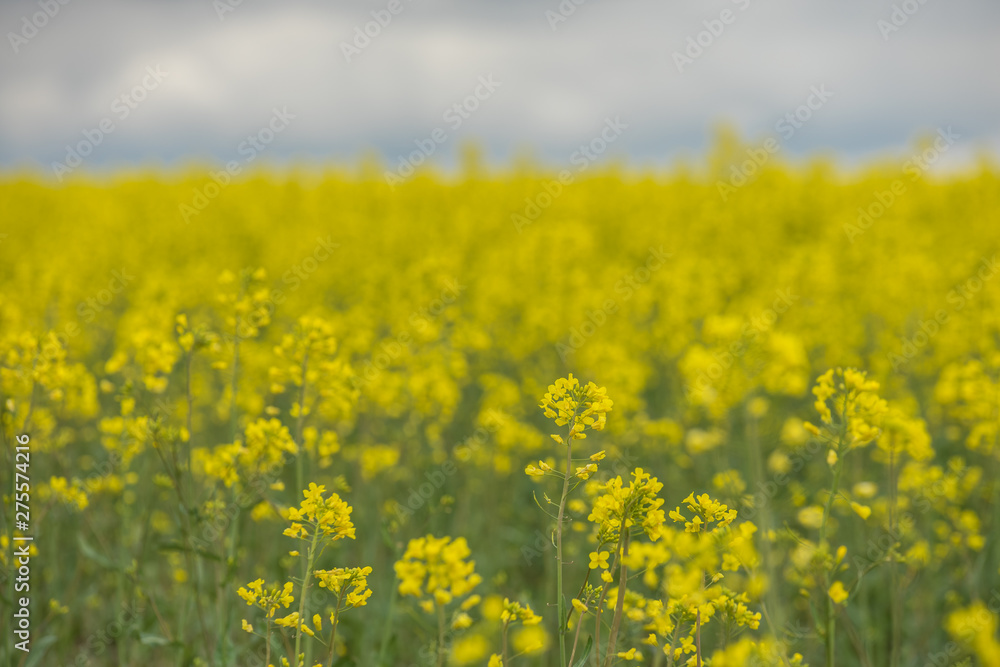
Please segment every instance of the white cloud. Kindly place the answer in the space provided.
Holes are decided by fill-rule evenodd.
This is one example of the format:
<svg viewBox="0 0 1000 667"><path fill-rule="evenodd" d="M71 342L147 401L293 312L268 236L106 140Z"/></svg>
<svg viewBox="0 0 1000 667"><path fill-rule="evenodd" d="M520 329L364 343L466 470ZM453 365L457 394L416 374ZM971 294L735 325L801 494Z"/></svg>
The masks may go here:
<svg viewBox="0 0 1000 667"><path fill-rule="evenodd" d="M989 0L930 0L886 41L875 24L892 13L891 4L851 0L832 6L788 0L757 0L585 2L553 32L543 13L559 2L403 0L403 10L348 64L339 46L387 2L255 4L246 0L220 22L209 1L162 2L71 1L15 54L8 44L0 57L0 166L60 159L67 145L108 114L110 102L139 82L146 66L159 64L171 74L88 160L89 165L194 156L228 159L241 139L265 123L273 106L287 106L298 118L268 152L276 160L302 154L348 161L372 147L391 160L442 124L442 111L470 93L480 75L492 73L503 85L455 134L484 141L499 156L528 144L544 159L559 160L610 116L619 115L631 124L616 149L641 160L667 160L684 149L703 146L717 120L731 120L752 138L772 130L776 120L803 102L813 84L826 84L836 96L789 142L789 154L833 148L847 161L888 149L900 153L917 133L950 123L967 138L952 160L971 159L981 145L996 153L1000 131L1000 74L983 63L1000 62L1000 43L995 38L1000 8ZM736 19L680 74L671 55L727 8ZM0 6L0 30L18 32L22 17L38 8L21 1Z"/></svg>

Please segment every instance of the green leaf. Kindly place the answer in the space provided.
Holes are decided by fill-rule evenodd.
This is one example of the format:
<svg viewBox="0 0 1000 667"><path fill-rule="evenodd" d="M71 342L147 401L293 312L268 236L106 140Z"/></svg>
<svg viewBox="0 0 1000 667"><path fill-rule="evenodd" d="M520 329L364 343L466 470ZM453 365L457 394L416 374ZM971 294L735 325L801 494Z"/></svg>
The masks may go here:
<svg viewBox="0 0 1000 667"><path fill-rule="evenodd" d="M593 645L593 636L588 636L587 642L583 652L580 658L574 663L573 667L583 667L592 649Z"/></svg>
<svg viewBox="0 0 1000 667"><path fill-rule="evenodd" d="M98 552L83 538L82 534L78 534L78 543L83 555L105 568L117 570L121 569L117 564Z"/></svg>
<svg viewBox="0 0 1000 667"><path fill-rule="evenodd" d="M177 551L194 553L202 557L221 562L223 559L219 556L206 550L198 548L191 548L177 542L164 542L159 545L159 549L162 551Z"/></svg>
<svg viewBox="0 0 1000 667"><path fill-rule="evenodd" d="M41 661L45 654L49 646L53 644L58 638L54 635L47 635L38 640L31 642L29 656L24 665L26 667L34 667L35 665L42 664Z"/></svg>
<svg viewBox="0 0 1000 667"><path fill-rule="evenodd" d="M179 643L177 642L172 642L166 638L161 636L149 633L142 633L140 636L140 642L145 645L154 646L164 646Z"/></svg>

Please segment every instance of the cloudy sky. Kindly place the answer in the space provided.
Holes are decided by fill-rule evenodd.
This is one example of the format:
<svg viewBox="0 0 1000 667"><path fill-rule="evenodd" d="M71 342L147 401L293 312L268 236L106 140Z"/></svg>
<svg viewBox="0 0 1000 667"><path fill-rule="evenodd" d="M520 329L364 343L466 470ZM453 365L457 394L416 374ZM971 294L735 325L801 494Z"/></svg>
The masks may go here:
<svg viewBox="0 0 1000 667"><path fill-rule="evenodd" d="M500 164L527 150L544 163L563 164L578 146L599 136L609 118L624 127L607 152L636 164L662 164L703 151L720 121L732 124L752 142L775 135L788 158L826 152L846 163L911 153L914 137L950 126L958 138L947 162L971 161L978 153L1000 154L1000 2L989 0L847 0L832 2L780 0L380 0L276 3L259 0L4 0L0 5L0 169L31 166L47 171L83 141L87 168L239 159L249 135L271 140L259 152L277 163L300 159L351 162L373 150L392 163L436 137L434 158L447 162L465 140L480 142L491 161Z"/></svg>

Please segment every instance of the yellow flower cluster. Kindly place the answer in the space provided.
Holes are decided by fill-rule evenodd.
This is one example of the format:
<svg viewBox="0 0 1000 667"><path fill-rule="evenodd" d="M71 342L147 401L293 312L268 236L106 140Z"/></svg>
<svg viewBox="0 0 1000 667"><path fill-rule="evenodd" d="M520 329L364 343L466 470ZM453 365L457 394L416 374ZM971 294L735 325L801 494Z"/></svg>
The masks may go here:
<svg viewBox="0 0 1000 667"><path fill-rule="evenodd" d="M697 533L710 528L711 523L717 524L711 528L716 530L727 526L733 522L737 514L736 510L729 509L726 505L714 500L707 494L701 494L696 498L692 492L683 502L694 515L690 521L680 512L679 506L668 514L673 521L684 523L686 532Z"/></svg>
<svg viewBox="0 0 1000 667"><path fill-rule="evenodd" d="M572 422L569 431L569 437L573 439L586 439L585 429L597 431L603 430L606 423L607 415L613 408L613 402L607 396L606 387L599 387L591 381L585 386L581 386L578 380L570 373L567 378L561 378L549 387L539 405L543 410L546 417L553 419L556 425L563 426ZM551 437L560 444L564 444L562 436L554 433Z"/></svg>
<svg viewBox="0 0 1000 667"><path fill-rule="evenodd" d="M243 480L254 479L280 468L284 462L286 455L293 456L297 450L287 428L277 419L257 419L246 427L244 440L211 448L198 447L192 450L193 466L207 477L217 479L230 488Z"/></svg>
<svg viewBox="0 0 1000 667"><path fill-rule="evenodd" d="M78 510L83 510L87 508L89 501L81 480L75 479L70 482L64 477L51 477L47 486L39 486L39 496L44 499L51 497L59 501L70 505L74 507Z"/></svg>
<svg viewBox="0 0 1000 667"><path fill-rule="evenodd" d="M400 595L421 598L421 607L432 610L435 605L443 606L466 597L461 606L465 610L478 603L478 596L467 597L483 580L475 571L475 562L467 559L471 554L465 538L427 536L410 540L401 559L395 563L396 574L400 581L399 590Z"/></svg>
<svg viewBox="0 0 1000 667"><path fill-rule="evenodd" d="M292 418L298 419L307 417L318 411L327 420L345 419L351 414L359 392L352 385L353 372L349 363L338 355L339 345L335 335L334 325L330 320L315 316L303 316L298 319L294 332L283 336L281 342L273 349L278 362L268 368L269 391L275 395L283 394L290 383L295 389L289 413ZM274 414L278 409L271 406L268 410Z"/></svg>
<svg viewBox="0 0 1000 667"><path fill-rule="evenodd" d="M665 501L657 496L664 485L641 468L637 468L631 473L632 478L626 487L620 475L611 479L600 488L601 492L594 501L592 510L587 519L595 524L599 543L618 543L623 529L627 532L635 525L639 525L649 538L655 541L661 537L665 514L661 508Z"/></svg>
<svg viewBox="0 0 1000 667"><path fill-rule="evenodd" d="M449 181L424 173L388 193L376 169L297 176L249 172L231 182L186 226L171 211L205 183L194 173L47 184L21 173L0 181L0 253L0 437L11 455L20 435L30 434L31 530L79 537L33 553L33 597L58 598L70 613L44 621L53 634L90 636L116 619L105 601L135 590L156 603L162 623L148 642L118 643L115 657L128 664L156 663L164 639L185 644L194 662L240 661L232 649L280 647L297 667L304 641L311 662L372 662L379 643L371 618L388 628L382 663L403 663L435 629L393 601L394 569L377 567L360 587L340 585L363 616L334 635L328 609L294 609L362 553L377 563L396 560L395 546L430 531L490 544L457 587L479 573L487 580L448 603L441 663L518 665L517 652L546 633L552 648L537 662L574 664L594 637L589 663L642 658L645 664L860 664L911 665L940 652L990 665L997 629L977 621L986 592L1000 588L996 521L1000 435L1000 283L994 251L1000 184L996 167L983 163L960 175L907 180L905 194L861 230L853 221L901 176L891 167L835 175L823 161L804 169L768 162L749 186L722 200L712 184L748 148L728 141L698 166L651 179L616 170L587 170L542 213L545 220L513 230L510 215L546 177L468 171ZM233 608L245 602L226 585L233 572L293 585L283 624L260 612L245 646L231 647ZM400 580L435 614L471 555L445 568L439 555L405 559ZM504 594L546 611L544 622L512 630L508 656L498 649ZM638 510L628 473L638 467L657 480L662 506ZM349 484L361 490L352 508L322 492L310 519L298 495L311 481L346 497ZM14 526L0 526L0 579L13 579ZM45 660L72 662L74 642L56 642ZM630 521L636 538L620 548L614 539ZM75 600L63 595L72 580L88 582ZM12 520L19 492L0 498ZM367 539L349 540L355 525L371 527ZM599 443L575 453L582 435ZM297 543L273 538L286 527Z"/></svg>
<svg viewBox="0 0 1000 667"><path fill-rule="evenodd" d="M263 610L267 618L273 618L277 610L281 607L288 608L294 601L293 590L294 584L288 581L280 587L274 586L265 589L263 579L257 579L238 589L237 593L244 600L248 606L255 606Z"/></svg>
<svg viewBox="0 0 1000 667"><path fill-rule="evenodd" d="M541 622L542 618L533 612L527 604L522 604L516 601L512 601L508 598L504 598L503 605L503 610L501 614L501 620L505 625L517 621L527 626L536 625Z"/></svg>
<svg viewBox="0 0 1000 667"><path fill-rule="evenodd" d="M842 447L849 449L868 444L880 435L882 419L888 412L887 403L876 394L879 388L878 382L866 379L866 373L852 369L830 369L818 378L813 392L816 397L815 406L823 423L832 428L836 425L846 431ZM805 428L815 435L820 435L820 428L806 422Z"/></svg>
<svg viewBox="0 0 1000 667"><path fill-rule="evenodd" d="M355 539L355 528L351 520L352 508L335 493L331 493L325 498L326 486L310 483L309 488L302 491L304 498L298 508L292 507L287 510L287 519L293 523L282 533L287 537L297 538L308 541L320 537L333 541L346 538Z"/></svg>
<svg viewBox="0 0 1000 667"><path fill-rule="evenodd" d="M347 609L366 605L368 598L372 595L372 591L367 588L367 577L372 571L372 567L354 568L336 568L329 570L318 570L314 571L319 586L328 590L339 599L338 608Z"/></svg>

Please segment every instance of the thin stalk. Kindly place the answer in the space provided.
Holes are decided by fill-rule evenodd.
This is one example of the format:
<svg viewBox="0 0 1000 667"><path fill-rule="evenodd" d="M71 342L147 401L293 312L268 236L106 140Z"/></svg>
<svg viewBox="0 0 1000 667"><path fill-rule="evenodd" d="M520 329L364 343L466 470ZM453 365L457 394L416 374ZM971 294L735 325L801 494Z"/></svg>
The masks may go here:
<svg viewBox="0 0 1000 667"><path fill-rule="evenodd" d="M378 662L379 667L385 667L386 661L386 655L391 634L393 618L398 595L398 585L394 583L391 591L389 606L384 625L382 638L380 644Z"/></svg>
<svg viewBox="0 0 1000 667"><path fill-rule="evenodd" d="M234 351L233 374L231 384L231 412L230 416L232 440L235 442L238 422L237 405L238 377L239 353L239 328L237 324L234 339Z"/></svg>
<svg viewBox="0 0 1000 667"><path fill-rule="evenodd" d="M629 532L623 527L619 544L620 560L620 570L618 590L614 618L609 637L609 644L605 663L606 667L610 667L615 651L622 617L628 574L626 559L628 554Z"/></svg>
<svg viewBox="0 0 1000 667"><path fill-rule="evenodd" d="M602 592L600 598L595 606L596 610L595 617L595 638L593 654L594 656L594 663L598 664L600 660L600 640L601 618L605 598L607 593L608 587L602 584ZM618 566L619 560L619 551L617 548L611 565L608 571L613 571Z"/></svg>
<svg viewBox="0 0 1000 667"><path fill-rule="evenodd" d="M444 607L441 605L437 605L438 632L437 661L437 667L444 667L445 651L445 622Z"/></svg>
<svg viewBox="0 0 1000 667"><path fill-rule="evenodd" d="M32 364L32 383L29 404L26 417L22 429L22 433L28 434L30 425L34 410L36 401L36 393L37 384L34 373L37 367L38 355L41 351L41 344L39 344L39 352L34 357Z"/></svg>
<svg viewBox="0 0 1000 667"><path fill-rule="evenodd" d="M320 531L318 526L314 526L314 533L307 557L307 563L304 575L300 597L300 603L298 613L298 626L296 629L295 653L293 657L293 662L297 664L301 644L302 632L301 628L303 621L305 606L305 602L309 586L310 577L314 562L316 548Z"/></svg>
<svg viewBox="0 0 1000 667"><path fill-rule="evenodd" d="M266 641L266 648L265 665L270 665L270 655L271 647L270 643L271 631L271 622L270 617L267 617L266 622L267 622Z"/></svg>
<svg viewBox="0 0 1000 667"><path fill-rule="evenodd" d="M304 450L302 437L305 415L306 373L307 372L308 352L304 353L301 369L301 385L299 399L299 413L296 426L295 443L297 447L296 468L296 475L297 489L303 489L304 467Z"/></svg>
<svg viewBox="0 0 1000 667"><path fill-rule="evenodd" d="M679 616L675 625L675 629L672 638L670 648L668 655L668 660L667 667L673 667L674 663L674 652L679 635L681 623L680 617Z"/></svg>
<svg viewBox="0 0 1000 667"><path fill-rule="evenodd" d="M508 631L509 621L504 623L502 631L501 644L501 652L503 665L509 665L508 644L507 631Z"/></svg>
<svg viewBox="0 0 1000 667"><path fill-rule="evenodd" d="M702 667L701 654L701 637L700 633L701 627L700 607L697 611L696 620L696 663L697 667Z"/></svg>
<svg viewBox="0 0 1000 667"><path fill-rule="evenodd" d="M844 465L842 451L844 439L846 435L846 418L847 404L845 400L842 418L842 429L837 444L836 452L838 457L834 467L834 474L832 487L824 508L823 520L820 529L820 547L826 546L828 521L831 515L833 502L839 488L840 480ZM825 576L825 589L823 593L826 600L826 626L824 635L827 667L834 667L835 643L835 611L833 601L828 592L831 582L830 572L826 571Z"/></svg>
<svg viewBox="0 0 1000 667"><path fill-rule="evenodd" d="M328 667L332 667L335 659L335 643L339 621L339 617L341 610L342 601L347 587L346 583L342 587L338 597L337 606L334 614L332 631L329 650L329 654Z"/></svg>
<svg viewBox="0 0 1000 667"><path fill-rule="evenodd" d="M897 667L899 659L900 625L898 576L896 571L895 552L894 543L890 548L890 625L891 629L890 644L890 658L889 667ZM895 511L896 499L894 450L890 444L889 453L889 490L890 496L889 519L889 533L895 541Z"/></svg>
<svg viewBox="0 0 1000 667"><path fill-rule="evenodd" d="M778 575L771 543L767 536L773 524L769 499L764 499L760 508L759 517L760 529L757 534L760 538L761 555L769 581L773 582L778 581ZM747 425L747 436L750 447L755 486L760 489L765 488L764 477L765 468L761 448L759 433L759 423L756 417L750 416ZM768 587L766 595L775 608L777 613L781 614L781 607L778 603L778 588L772 585Z"/></svg>
<svg viewBox="0 0 1000 667"><path fill-rule="evenodd" d="M192 419L193 411L193 395L191 385L192 365L193 355L190 351L187 355L186 372L186 393L187 407L186 426L188 434L187 448L187 468L190 476L192 468L191 452L193 441Z"/></svg>
<svg viewBox="0 0 1000 667"><path fill-rule="evenodd" d="M572 666L578 644L581 629L582 629L584 619L584 615L585 614L581 613L578 620L573 642L571 654L570 653L569 665Z"/></svg>
<svg viewBox="0 0 1000 667"><path fill-rule="evenodd" d="M565 510L569 489L569 484L572 473L572 459L573 427L575 423L575 411L569 422L570 426L566 441L566 470L557 519L556 533L557 541L557 615L559 622L559 632L560 666L566 666L566 625L565 618L566 614L563 583L563 546L562 541Z"/></svg>

